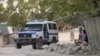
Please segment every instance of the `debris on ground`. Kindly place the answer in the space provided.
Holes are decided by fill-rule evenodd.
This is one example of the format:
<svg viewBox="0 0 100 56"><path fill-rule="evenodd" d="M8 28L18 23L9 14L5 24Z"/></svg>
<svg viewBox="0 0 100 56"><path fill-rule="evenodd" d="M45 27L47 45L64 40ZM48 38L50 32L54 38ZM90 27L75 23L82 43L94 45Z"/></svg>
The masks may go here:
<svg viewBox="0 0 100 56"><path fill-rule="evenodd" d="M93 47L87 43L86 42L78 41L78 40L74 42L76 43L72 43L60 44L56 43L58 44L52 44L49 46L43 49L47 50L45 51L56 52L61 54L74 55L94 55L99 54L99 52L98 54L99 50Z"/></svg>

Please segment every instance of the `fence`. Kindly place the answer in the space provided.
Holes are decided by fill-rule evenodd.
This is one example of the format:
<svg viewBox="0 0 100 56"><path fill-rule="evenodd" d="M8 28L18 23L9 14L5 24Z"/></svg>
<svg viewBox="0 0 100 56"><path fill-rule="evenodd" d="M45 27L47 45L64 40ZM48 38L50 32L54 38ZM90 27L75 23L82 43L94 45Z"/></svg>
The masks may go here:
<svg viewBox="0 0 100 56"><path fill-rule="evenodd" d="M100 17L95 17L93 18L89 18L84 21L85 26L87 33L89 41L90 44L95 47L99 49L100 49L99 46L100 48Z"/></svg>

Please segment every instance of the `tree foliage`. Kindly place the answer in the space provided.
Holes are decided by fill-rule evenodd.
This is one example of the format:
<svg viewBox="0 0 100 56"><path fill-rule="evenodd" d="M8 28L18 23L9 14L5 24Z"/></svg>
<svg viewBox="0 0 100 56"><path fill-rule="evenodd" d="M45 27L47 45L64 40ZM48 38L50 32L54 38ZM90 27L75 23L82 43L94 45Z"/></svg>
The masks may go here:
<svg viewBox="0 0 100 56"><path fill-rule="evenodd" d="M89 3L93 1L87 0L89 1L82 0L73 0L75 1L71 0L42 0L39 4L40 8L41 9L39 9L41 13L37 15L40 17L44 18L48 18L46 19L51 20L66 16L71 16L72 18L71 19L67 21L63 20L64 21L60 20L60 24L63 25L65 24L63 23L70 22L68 23L74 25L77 24L77 20L75 19L78 19L78 15L81 14L86 14L87 15L91 10L92 12L92 8L93 8L91 4L91 6L87 3L90 2Z"/></svg>
<svg viewBox="0 0 100 56"><path fill-rule="evenodd" d="M4 11L3 15L4 13L4 19L6 19L6 21L7 21L9 25L11 25L15 27L21 27L21 25L25 22L26 22L30 15L31 11L32 11L34 6L35 0L34 1L32 0L27 1L23 0L8 0L7 5L8 3L8 5ZM30 4L30 1L33 1L33 3L31 2ZM15 1L16 4L14 4Z"/></svg>
<svg viewBox="0 0 100 56"><path fill-rule="evenodd" d="M2 2L0 5L0 12L3 12L2 16L0 16L0 21L5 21L9 23L7 24L9 24L16 27L21 27L22 24L27 21L29 17L33 17L33 15L35 19L53 20L61 17L67 16L71 16L71 19L67 20L68 21L64 20L61 20L57 23L60 25L64 25L68 24L75 25L81 24L77 21L82 20L80 19L81 15L86 15L84 16L91 15L95 15L93 16L98 15L100 14L99 10L100 12L99 7L100 9L100 0L25 0L27 1L23 0L8 0L7 3L8 4L6 8L3 7Z"/></svg>
<svg viewBox="0 0 100 56"><path fill-rule="evenodd" d="M4 9L3 4L0 4L0 22L5 20L3 18L3 13Z"/></svg>

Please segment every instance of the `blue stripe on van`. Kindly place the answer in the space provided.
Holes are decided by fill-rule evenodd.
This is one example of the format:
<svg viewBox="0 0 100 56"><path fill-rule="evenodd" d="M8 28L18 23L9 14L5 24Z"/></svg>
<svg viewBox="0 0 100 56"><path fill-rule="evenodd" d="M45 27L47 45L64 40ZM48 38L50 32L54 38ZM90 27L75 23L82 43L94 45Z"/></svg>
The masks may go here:
<svg viewBox="0 0 100 56"><path fill-rule="evenodd" d="M49 33L46 31L44 31L44 37L45 39L49 39Z"/></svg>
<svg viewBox="0 0 100 56"><path fill-rule="evenodd" d="M49 40L49 35L58 35L58 33L50 33L46 31L42 32L44 33L44 38L45 40Z"/></svg>

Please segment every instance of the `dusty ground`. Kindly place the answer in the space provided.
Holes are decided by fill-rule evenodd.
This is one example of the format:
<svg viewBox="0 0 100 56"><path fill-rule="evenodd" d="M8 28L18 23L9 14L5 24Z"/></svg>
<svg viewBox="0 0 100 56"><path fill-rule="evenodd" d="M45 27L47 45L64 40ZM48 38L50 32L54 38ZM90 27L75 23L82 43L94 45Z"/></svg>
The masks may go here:
<svg viewBox="0 0 100 56"><path fill-rule="evenodd" d="M22 49L17 49L15 47L3 47L4 48L0 47L0 56L66 56L66 55L55 53L54 52L48 52L44 50L34 50L31 48L31 45L30 46L23 46L23 48ZM67 42L70 42L70 32L62 32L62 33L59 33L59 43L67 43ZM77 31L75 32L75 39L77 39L78 36L78 32ZM68 54L67 56L69 56ZM70 56L71 56L71 55Z"/></svg>
<svg viewBox="0 0 100 56"><path fill-rule="evenodd" d="M65 55L64 55L56 53L49 52L42 50L34 50L30 47L32 46L26 46L21 49L15 49L14 47L0 48L0 56L67 56Z"/></svg>

